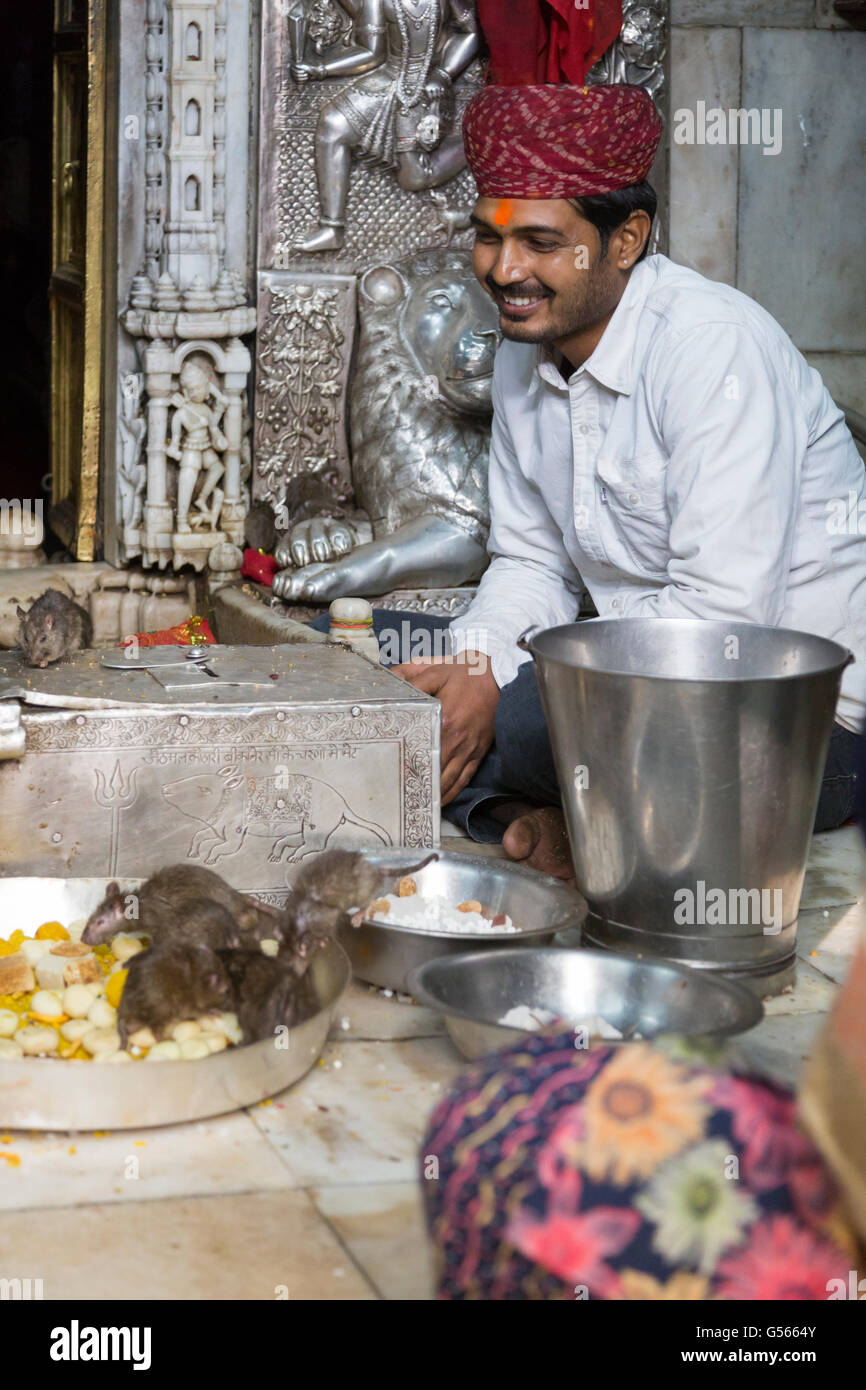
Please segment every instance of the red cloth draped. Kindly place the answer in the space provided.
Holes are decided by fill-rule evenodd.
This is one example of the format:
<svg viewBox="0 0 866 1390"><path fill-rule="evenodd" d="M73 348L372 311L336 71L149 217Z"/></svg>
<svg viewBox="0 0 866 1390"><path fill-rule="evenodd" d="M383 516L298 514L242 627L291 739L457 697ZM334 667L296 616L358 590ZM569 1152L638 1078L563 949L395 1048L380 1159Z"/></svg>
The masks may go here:
<svg viewBox="0 0 866 1390"><path fill-rule="evenodd" d="M478 0L478 17L491 53L490 80L498 85L513 86L547 83L582 85L590 69L619 35L623 23L622 0L589 0L585 8L578 8L574 0Z"/></svg>

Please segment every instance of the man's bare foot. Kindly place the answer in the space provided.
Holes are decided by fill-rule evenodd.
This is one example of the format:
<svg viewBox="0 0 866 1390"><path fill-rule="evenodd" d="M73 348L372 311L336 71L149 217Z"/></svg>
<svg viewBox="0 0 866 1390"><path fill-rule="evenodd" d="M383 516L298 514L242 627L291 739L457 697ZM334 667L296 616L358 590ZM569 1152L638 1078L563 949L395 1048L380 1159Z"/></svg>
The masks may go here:
<svg viewBox="0 0 866 1390"><path fill-rule="evenodd" d="M574 883L574 872L563 812L558 808L550 807L526 808L510 822L503 838L503 847L510 858L545 873Z"/></svg>

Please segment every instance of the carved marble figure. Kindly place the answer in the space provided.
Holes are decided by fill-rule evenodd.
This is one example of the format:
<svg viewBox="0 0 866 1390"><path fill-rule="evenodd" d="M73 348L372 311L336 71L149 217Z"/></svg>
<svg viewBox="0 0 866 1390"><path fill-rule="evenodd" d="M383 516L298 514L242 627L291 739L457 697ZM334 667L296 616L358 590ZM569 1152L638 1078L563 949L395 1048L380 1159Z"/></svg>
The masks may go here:
<svg viewBox="0 0 866 1390"><path fill-rule="evenodd" d="M194 361L189 360L184 363L179 376L181 390L171 399L174 406L170 443L166 449L167 456L179 461L177 506L175 528L179 534L189 534L193 528L190 522L189 509L200 473L205 473L195 504L198 515L192 521L199 527L207 523L206 529L215 530L224 493L216 487L224 472L224 464L218 451L224 450L229 443L219 427L227 404L226 399L203 367ZM215 406L208 405L208 399L211 395L216 402ZM207 506L213 494L213 503Z"/></svg>

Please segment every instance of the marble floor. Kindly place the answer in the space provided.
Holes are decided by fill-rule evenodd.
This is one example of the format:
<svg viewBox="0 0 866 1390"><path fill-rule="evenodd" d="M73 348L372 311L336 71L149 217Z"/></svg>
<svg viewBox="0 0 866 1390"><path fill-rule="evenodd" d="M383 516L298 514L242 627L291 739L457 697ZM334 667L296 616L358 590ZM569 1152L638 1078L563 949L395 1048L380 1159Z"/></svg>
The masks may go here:
<svg viewBox="0 0 866 1390"><path fill-rule="evenodd" d="M453 1048L437 1014L354 982L340 1004L323 1055L307 1076L287 1091L246 1111L204 1122L116 1133L0 1133L0 1278L42 1278L45 1299L374 1299L425 1300L432 1296L432 1275L422 1216L416 1157L426 1116L465 1064ZM864 916L863 855L855 827L814 838L800 917L798 979L795 989L769 1002L763 1022L735 1044L756 1066L793 1084L846 970ZM451 836L448 848L476 852L480 848Z"/></svg>

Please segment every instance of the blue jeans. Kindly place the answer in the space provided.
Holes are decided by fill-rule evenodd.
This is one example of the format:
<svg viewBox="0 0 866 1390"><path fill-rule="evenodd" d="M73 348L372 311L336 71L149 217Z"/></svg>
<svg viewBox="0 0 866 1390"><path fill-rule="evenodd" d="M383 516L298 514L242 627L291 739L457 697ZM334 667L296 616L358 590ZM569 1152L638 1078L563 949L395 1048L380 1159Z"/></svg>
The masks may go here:
<svg viewBox="0 0 866 1390"><path fill-rule="evenodd" d="M546 722L540 698L534 664L531 660L521 666L515 679L501 689L496 716L495 743L480 764L468 786L445 808L445 814L477 843L501 842L504 826L489 814L495 805L514 800L528 801L547 806L562 805ZM854 814L860 738L836 722L833 728L814 826L815 833L837 828ZM403 633L407 622L411 624L411 633L442 631L449 626L448 618L387 610L374 610L374 629L380 637L385 630ZM328 631L329 621L326 613L310 624L319 631ZM410 660L412 637L403 646L401 660Z"/></svg>

